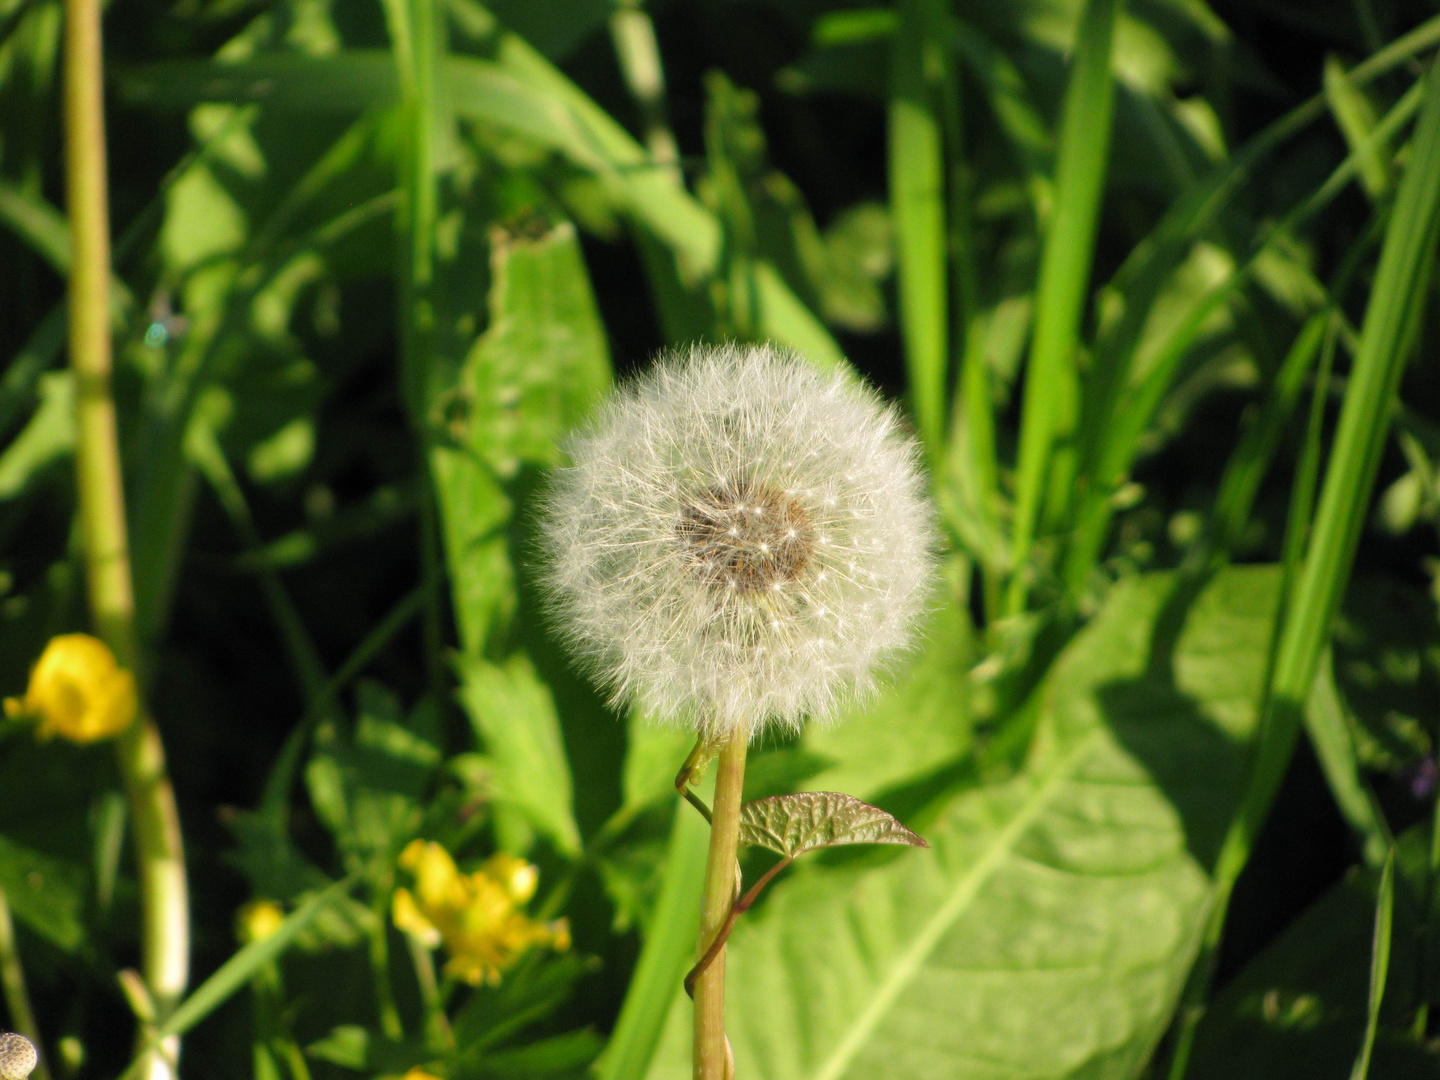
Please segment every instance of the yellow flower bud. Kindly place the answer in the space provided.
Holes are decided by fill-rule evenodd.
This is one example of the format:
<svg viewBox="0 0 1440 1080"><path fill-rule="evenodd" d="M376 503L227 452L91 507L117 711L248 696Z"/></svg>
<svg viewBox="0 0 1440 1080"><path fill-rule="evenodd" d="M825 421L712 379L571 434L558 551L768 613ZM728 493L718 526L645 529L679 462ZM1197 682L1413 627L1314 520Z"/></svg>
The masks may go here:
<svg viewBox="0 0 1440 1080"><path fill-rule="evenodd" d="M284 911L275 901L263 898L250 901L241 907L237 913L237 935L242 942L249 944L268 938L279 929L285 918Z"/></svg>
<svg viewBox="0 0 1440 1080"><path fill-rule="evenodd" d="M10 717L32 717L38 719L37 738L47 739L57 735L76 743L87 743L105 739L124 731L134 720L139 706L135 680L131 672L119 666L111 650L101 640L86 634L66 634L51 639L31 672L28 687L23 698L7 698L3 706Z"/></svg>
<svg viewBox="0 0 1440 1080"><path fill-rule="evenodd" d="M417 1067L412 1067L400 1080L440 1080L440 1078Z"/></svg>

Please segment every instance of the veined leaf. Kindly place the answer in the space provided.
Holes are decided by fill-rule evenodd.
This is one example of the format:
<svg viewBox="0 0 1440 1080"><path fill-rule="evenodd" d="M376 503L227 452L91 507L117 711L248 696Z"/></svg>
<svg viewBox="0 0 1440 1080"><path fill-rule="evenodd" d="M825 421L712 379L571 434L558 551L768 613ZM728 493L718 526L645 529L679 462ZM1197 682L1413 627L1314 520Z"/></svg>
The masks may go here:
<svg viewBox="0 0 1440 1080"><path fill-rule="evenodd" d="M580 850L579 833L573 810L573 785L559 720L550 689L540 679L528 657L517 653L502 667L479 660L463 662L460 697L473 725L495 761L497 797L518 809L565 854L574 854Z"/></svg>
<svg viewBox="0 0 1440 1080"><path fill-rule="evenodd" d="M885 811L845 794L836 792L802 792L752 801L741 807L739 841L743 845L764 847L789 859L816 849L847 844L891 844L929 847L924 840Z"/></svg>
<svg viewBox="0 0 1440 1080"><path fill-rule="evenodd" d="M801 865L778 883L770 902L740 921L726 953L731 1008L726 1025L739 1074L775 1080L992 1080L999 1077L1133 1077L1162 1033L1197 946L1212 893L1209 871L1242 783L1278 583L1273 568L1224 570L1202 591L1164 574L1118 584L1103 611L1062 654L1042 691L1041 716L1030 759L1017 777L957 794L926 833L935 851L878 867ZM688 1074L690 1011L678 994L650 1078L669 1080Z"/></svg>
<svg viewBox="0 0 1440 1080"><path fill-rule="evenodd" d="M73 380L69 372L50 372L40 376L37 383L39 405L27 424L0 454L0 500L13 498L23 493L37 474L53 462L73 452L75 437Z"/></svg>

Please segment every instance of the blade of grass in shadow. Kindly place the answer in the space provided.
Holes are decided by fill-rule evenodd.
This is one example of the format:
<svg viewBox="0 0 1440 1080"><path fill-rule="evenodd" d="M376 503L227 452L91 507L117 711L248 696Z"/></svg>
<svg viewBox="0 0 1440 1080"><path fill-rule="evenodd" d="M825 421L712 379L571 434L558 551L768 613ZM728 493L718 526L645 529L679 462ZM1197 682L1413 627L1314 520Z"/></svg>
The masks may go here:
<svg viewBox="0 0 1440 1080"><path fill-rule="evenodd" d="M1065 97L1056 166L1055 206L1046 233L1036 295L1036 322L1025 378L1019 449L1012 577L1007 598L1008 612L1018 614L1025 608L1030 582L1027 564L1039 529L1063 510L1074 469L1074 450L1067 444L1077 421L1079 389L1077 362L1080 325L1091 273L1091 264L1108 159L1114 91L1110 63L1119 0L1087 0L1081 16L1072 70Z"/></svg>
<svg viewBox="0 0 1440 1080"><path fill-rule="evenodd" d="M1344 705L1334 678L1331 651L1326 649L1305 710L1306 730L1339 811L1362 845L1362 855L1367 865L1378 868L1384 861L1394 842L1378 801L1363 776L1350 729L1347 725Z"/></svg>
<svg viewBox="0 0 1440 1080"><path fill-rule="evenodd" d="M600 1080L644 1080L681 981L694 956L701 894L708 843L708 829L702 818L687 804L679 801L664 864L661 869L663 885L652 920L646 928L645 940L610 1040L594 1071Z"/></svg>
<svg viewBox="0 0 1440 1080"><path fill-rule="evenodd" d="M900 330L905 352L910 399L923 445L933 460L938 456L943 439L948 349L944 156L938 105L940 68L946 63L932 11L932 0L899 0L899 26L891 44L888 131L888 176L897 259Z"/></svg>
<svg viewBox="0 0 1440 1080"><path fill-rule="evenodd" d="M1238 542L1249 521L1255 497L1314 364L1332 316L1328 310L1311 316L1301 329L1284 360L1261 410L1244 432L1223 473L1207 530L1208 535L1188 561L1192 564L1227 558Z"/></svg>
<svg viewBox="0 0 1440 1080"><path fill-rule="evenodd" d="M1264 693L1268 700L1286 608L1298 570L1313 513L1321 463L1324 420L1337 337L1333 317L1328 323L1310 403L1306 435L1289 502L1284 539L1282 543L1280 597L1267 648ZM1209 914L1197 959L1186 981L1176 1015L1178 1028L1172 1047L1169 1067L1164 1073L1172 1080L1183 1080L1198 1025L1203 1016L1219 953L1230 886L1220 880L1217 872L1217 896Z"/></svg>
<svg viewBox="0 0 1440 1080"><path fill-rule="evenodd" d="M1394 853L1392 849L1385 859L1378 887L1372 951L1370 984L1367 1005L1367 1019L1363 1041L1350 1075L1350 1080L1367 1080L1388 973L1392 934L1394 899Z"/></svg>
<svg viewBox="0 0 1440 1080"><path fill-rule="evenodd" d="M398 215L400 296L401 390L411 427L420 442L416 468L423 477L429 471L429 408L437 387L450 384L437 370L434 246L439 197L436 154L442 107L436 90L445 56L444 15L437 10L438 0L386 0L385 9L407 123L408 142L402 156L400 186L403 193L402 212ZM426 670L430 693L437 702L444 699L446 690L443 580L438 521L432 485L422 484L419 537L424 614L422 622Z"/></svg>
<svg viewBox="0 0 1440 1080"><path fill-rule="evenodd" d="M1440 63L1432 63L1423 83L1423 105L1410 146L1410 156L1387 226L1379 265L1362 327L1359 350L1350 374L1308 548L1280 633L1249 786L1218 858L1215 873L1217 896L1205 948L1212 957L1234 882L1245 865L1287 769L1322 653L1351 569L1389 427L1397 390L1415 334L1440 231ZM1189 1006L1170 1074L1173 1080L1183 1076L1195 1016L1209 988L1204 955L1185 997Z"/></svg>
<svg viewBox="0 0 1440 1080"><path fill-rule="evenodd" d="M1156 344L1142 379L1126 386L1138 342L1138 321L1131 324L1135 333L1123 334L1121 343L1097 348L1097 390L1088 402L1087 429L1093 436L1084 446L1082 494L1074 516L1075 530L1066 549L1063 577L1070 595L1078 594L1100 557L1114 511L1112 495L1131 468L1139 442L1174 379L1179 366L1209 318L1240 291L1264 253L1336 198L1357 175L1361 157L1352 152L1335 168L1323 184L1270 231L1249 256L1192 305L1165 340ZM1389 138L1405 124L1420 106L1423 87L1419 82L1401 98L1371 135L1374 142ZM1153 300L1153 286L1141 285Z"/></svg>

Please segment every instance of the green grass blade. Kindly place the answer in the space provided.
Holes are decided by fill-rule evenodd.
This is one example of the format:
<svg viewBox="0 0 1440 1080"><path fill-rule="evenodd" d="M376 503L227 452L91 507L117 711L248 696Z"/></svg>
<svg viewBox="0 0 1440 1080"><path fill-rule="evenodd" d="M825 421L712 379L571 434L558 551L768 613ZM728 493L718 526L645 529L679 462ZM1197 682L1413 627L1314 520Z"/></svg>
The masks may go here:
<svg viewBox="0 0 1440 1080"><path fill-rule="evenodd" d="M1345 707L1335 681L1331 653L1326 649L1306 709L1305 718L1306 730L1341 815L1361 842L1363 857L1368 865L1381 866L1394 841L1379 805L1363 777L1352 736L1346 722Z"/></svg>
<svg viewBox="0 0 1440 1080"><path fill-rule="evenodd" d="M921 439L933 459L942 444L947 376L948 336L944 154L935 72L944 62L944 51L929 12L930 0L899 0L900 24L892 43L888 162L890 197L897 255L900 328L905 350L910 397Z"/></svg>
<svg viewBox="0 0 1440 1080"><path fill-rule="evenodd" d="M1056 493L1068 488L1073 474L1073 449L1060 449L1073 432L1078 418L1079 394L1077 351L1107 165L1113 105L1113 81L1109 65L1119 0L1088 0L1082 12L1061 126L1056 168L1055 208L1046 233L1036 297L1036 324L1026 373L1020 437L1014 546L1015 573L1008 593L1008 609L1013 615L1024 609L1029 585L1025 567L1044 514L1052 520L1065 497Z"/></svg>
<svg viewBox="0 0 1440 1080"><path fill-rule="evenodd" d="M667 1016L675 1000L676 991L694 956L709 830L701 817L686 803L677 801L674 823L663 868L664 884L610 1042L595 1068L599 1080L643 1080L649 1070Z"/></svg>
<svg viewBox="0 0 1440 1080"><path fill-rule="evenodd" d="M1360 178L1367 195L1373 200L1383 195L1390 183L1390 152L1387 146L1370 138L1377 120L1372 104L1352 81L1337 57L1329 56L1324 66L1324 91L1327 103L1350 149L1360 157Z"/></svg>
<svg viewBox="0 0 1440 1080"><path fill-rule="evenodd" d="M1321 312L1312 316L1301 329L1281 366L1262 409L1245 432L1227 464L1217 494L1206 539L1216 556L1227 556L1239 541L1248 522L1257 493L1317 356L1332 318L1329 312Z"/></svg>
<svg viewBox="0 0 1440 1080"><path fill-rule="evenodd" d="M1378 269L1362 327L1359 348L1348 383L1308 553L1278 654L1273 690L1277 708L1298 712L1307 696L1350 570L1389 426L1390 413L1413 339L1435 256L1437 235L1440 230L1440 64L1433 64L1425 79L1424 102L1410 148L1410 159L1390 217ZM1251 827L1257 830L1273 796L1273 789L1252 806Z"/></svg>
<svg viewBox="0 0 1440 1080"><path fill-rule="evenodd" d="M1394 902L1394 853L1392 849L1385 859L1378 887L1372 953L1370 986L1367 1004L1367 1020L1362 1045L1351 1072L1349 1080L1366 1080L1377 1031L1388 971L1391 946Z"/></svg>
<svg viewBox="0 0 1440 1080"><path fill-rule="evenodd" d="M1156 343L1143 378L1127 387L1124 383L1138 343L1138 322L1119 345L1103 345L1097 349L1098 389L1088 400L1087 430L1094 438L1086 441L1083 473L1086 483L1075 517L1075 533L1066 552L1064 579L1072 595L1080 589L1100 556L1113 514L1111 494L1130 470L1141 437L1161 404L1183 360L1208 320L1240 291L1265 253L1339 195L1358 173L1361 159L1358 152L1349 154L1318 189L1286 215L1245 260L1206 293L1196 299L1165 340ZM1371 146L1398 132L1420 106L1423 87L1419 82L1401 98L1371 134ZM1140 282L1140 297L1127 301L1140 318L1157 294L1152 283ZM1157 260L1149 265L1157 278L1163 273Z"/></svg>
<svg viewBox="0 0 1440 1080"><path fill-rule="evenodd" d="M178 1006L159 1028L152 1043L145 1046L122 1075L121 1080L129 1080L137 1075L147 1058L149 1052L159 1046L166 1037L183 1034L203 1020L249 983L264 967L275 962L326 909L346 895L357 879L352 876L336 882L311 897L285 919L273 934L241 948Z"/></svg>
<svg viewBox="0 0 1440 1080"><path fill-rule="evenodd" d="M1399 383L1413 338L1440 232L1440 63L1433 63L1423 83L1424 100L1410 148L1410 157L1387 227L1379 265L1362 328L1359 350L1351 371L1308 549L1279 632L1259 740L1247 791L1222 848L1215 873L1217 896L1199 961L1187 987L1180 1034L1169 1074L1172 1080L1183 1077L1190 1046L1209 983L1230 894L1284 778L1299 730L1301 718L1349 573L1364 522ZM1286 554L1287 569L1299 549L1308 470L1318 454L1307 453L1293 502ZM1311 421L1311 448L1318 447L1318 400Z"/></svg>

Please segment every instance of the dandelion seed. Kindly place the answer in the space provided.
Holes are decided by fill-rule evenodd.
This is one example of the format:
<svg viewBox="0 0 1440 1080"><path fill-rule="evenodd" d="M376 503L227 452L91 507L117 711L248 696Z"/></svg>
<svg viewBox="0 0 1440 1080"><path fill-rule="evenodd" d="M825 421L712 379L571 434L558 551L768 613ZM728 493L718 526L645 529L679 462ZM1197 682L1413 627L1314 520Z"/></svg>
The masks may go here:
<svg viewBox="0 0 1440 1080"><path fill-rule="evenodd" d="M580 658L620 703L633 702L658 719L691 726L713 737L828 718L846 703L872 691L878 670L909 647L932 581L934 532L915 447L880 397L842 372L825 373L775 346L699 347L663 359L646 375L621 390L568 448L574 465L557 473L547 505L545 578L559 626Z"/></svg>

